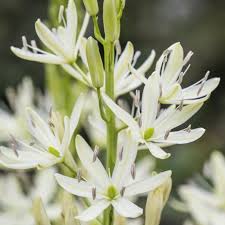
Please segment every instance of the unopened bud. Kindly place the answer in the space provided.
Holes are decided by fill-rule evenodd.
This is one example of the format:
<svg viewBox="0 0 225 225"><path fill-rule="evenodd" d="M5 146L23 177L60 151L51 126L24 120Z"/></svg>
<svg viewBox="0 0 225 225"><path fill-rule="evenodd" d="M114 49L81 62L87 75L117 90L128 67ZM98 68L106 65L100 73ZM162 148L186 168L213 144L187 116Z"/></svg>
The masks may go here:
<svg viewBox="0 0 225 225"><path fill-rule="evenodd" d="M97 15L99 11L98 2L97 0L83 0L83 2L85 6L87 12L92 16L93 16Z"/></svg>
<svg viewBox="0 0 225 225"><path fill-rule="evenodd" d="M105 35L105 39L108 41L113 42L117 40L118 38L118 31L117 24L118 26L117 19L117 13L116 4L115 0L104 0L103 9L103 20Z"/></svg>
<svg viewBox="0 0 225 225"><path fill-rule="evenodd" d="M91 75L92 83L95 88L101 88L104 84L104 70L102 61L98 46L97 41L91 37L89 37L87 43L86 49L87 59L88 64L90 73Z"/></svg>

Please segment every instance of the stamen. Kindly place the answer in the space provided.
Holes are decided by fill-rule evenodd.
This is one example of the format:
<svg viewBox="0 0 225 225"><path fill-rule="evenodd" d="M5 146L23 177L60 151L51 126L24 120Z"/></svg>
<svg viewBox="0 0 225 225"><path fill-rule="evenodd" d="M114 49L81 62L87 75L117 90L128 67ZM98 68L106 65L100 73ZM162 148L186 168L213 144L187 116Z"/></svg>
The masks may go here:
<svg viewBox="0 0 225 225"><path fill-rule="evenodd" d="M159 86L160 92L159 97L162 97L163 93L163 89L162 84L160 81Z"/></svg>
<svg viewBox="0 0 225 225"><path fill-rule="evenodd" d="M33 142L29 143L30 146L34 146L35 144L35 142Z"/></svg>
<svg viewBox="0 0 225 225"><path fill-rule="evenodd" d="M168 62L169 56L171 54L172 50L167 49L163 54L164 54L164 56L162 64L160 70L160 75L162 75L162 74L165 70L167 62Z"/></svg>
<svg viewBox="0 0 225 225"><path fill-rule="evenodd" d="M133 181L135 179L136 175L136 167L134 162L131 167L131 174Z"/></svg>
<svg viewBox="0 0 225 225"><path fill-rule="evenodd" d="M53 122L49 121L49 123L48 123L51 128L55 128L55 124L54 126Z"/></svg>
<svg viewBox="0 0 225 225"><path fill-rule="evenodd" d="M93 187L92 190L92 197L94 201L96 198L96 187Z"/></svg>
<svg viewBox="0 0 225 225"><path fill-rule="evenodd" d="M22 36L23 49L26 51L29 51L28 46L27 40L25 36Z"/></svg>
<svg viewBox="0 0 225 225"><path fill-rule="evenodd" d="M96 144L93 154L93 161L91 162L95 162L99 153L99 148Z"/></svg>
<svg viewBox="0 0 225 225"><path fill-rule="evenodd" d="M81 174L81 168L78 168L77 173L77 177L78 183L80 183L82 175Z"/></svg>
<svg viewBox="0 0 225 225"><path fill-rule="evenodd" d="M132 97L135 107L139 107L140 103L140 90L136 90L136 91L135 95L133 92L130 92L130 96Z"/></svg>
<svg viewBox="0 0 225 225"><path fill-rule="evenodd" d="M51 120L53 111L52 105L49 110L49 117Z"/></svg>
<svg viewBox="0 0 225 225"><path fill-rule="evenodd" d="M182 111L184 104L184 99L182 99L179 106L178 105L177 110Z"/></svg>
<svg viewBox="0 0 225 225"><path fill-rule="evenodd" d="M123 198L125 191L125 189L127 188L123 187L122 188L120 192L120 194Z"/></svg>
<svg viewBox="0 0 225 225"><path fill-rule="evenodd" d="M123 157L124 148L122 146L122 148L119 153L119 160L122 161Z"/></svg>
<svg viewBox="0 0 225 225"><path fill-rule="evenodd" d="M204 78L203 79L199 89L197 93L197 95L198 97L201 92L207 80L210 73L210 71L206 71L208 72L206 73Z"/></svg>
<svg viewBox="0 0 225 225"><path fill-rule="evenodd" d="M164 138L166 140L167 140L171 131L172 130L167 130L169 131L166 131Z"/></svg>
<svg viewBox="0 0 225 225"><path fill-rule="evenodd" d="M192 57L194 53L191 51L190 50L184 59L183 62L183 66L185 66L189 61L191 57Z"/></svg>
<svg viewBox="0 0 225 225"><path fill-rule="evenodd" d="M177 83L180 84L182 83L184 75L184 72L181 72L178 78Z"/></svg>
<svg viewBox="0 0 225 225"><path fill-rule="evenodd" d="M36 54L38 53L37 48L36 41L35 40L31 40L31 44L33 52Z"/></svg>
<svg viewBox="0 0 225 225"><path fill-rule="evenodd" d="M36 125L32 118L30 119L31 121L31 123L34 128L36 127Z"/></svg>
<svg viewBox="0 0 225 225"><path fill-rule="evenodd" d="M191 124L186 128L183 130L187 132L190 133L191 131Z"/></svg>
<svg viewBox="0 0 225 225"><path fill-rule="evenodd" d="M155 117L158 117L160 115L161 105L162 104L158 103L157 110L157 116Z"/></svg>
<svg viewBox="0 0 225 225"><path fill-rule="evenodd" d="M142 52L138 51L136 52L135 53L133 59L133 61L131 65L134 67L137 62L138 58L140 57L141 53Z"/></svg>

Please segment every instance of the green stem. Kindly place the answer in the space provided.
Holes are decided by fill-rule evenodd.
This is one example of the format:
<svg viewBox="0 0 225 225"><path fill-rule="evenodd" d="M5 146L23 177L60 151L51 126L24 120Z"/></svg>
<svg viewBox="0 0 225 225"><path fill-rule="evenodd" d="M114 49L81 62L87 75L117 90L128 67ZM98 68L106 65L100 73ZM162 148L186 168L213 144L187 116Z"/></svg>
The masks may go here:
<svg viewBox="0 0 225 225"><path fill-rule="evenodd" d="M93 16L92 18L94 26L94 31L95 37L103 46L105 42L105 41L102 36L99 28L98 21L98 17L97 16Z"/></svg>
<svg viewBox="0 0 225 225"><path fill-rule="evenodd" d="M109 168L112 173L114 166L116 157L117 139L117 134L115 120L115 116L111 110L107 107L106 108L106 113L109 119L106 124L107 126L107 151L106 168ZM114 94L114 43L108 42L104 45L104 55L106 79L106 88L105 93L109 96L113 101L115 97Z"/></svg>
<svg viewBox="0 0 225 225"><path fill-rule="evenodd" d="M103 224L104 225L112 225L113 223L113 210L112 206L110 206L104 211Z"/></svg>

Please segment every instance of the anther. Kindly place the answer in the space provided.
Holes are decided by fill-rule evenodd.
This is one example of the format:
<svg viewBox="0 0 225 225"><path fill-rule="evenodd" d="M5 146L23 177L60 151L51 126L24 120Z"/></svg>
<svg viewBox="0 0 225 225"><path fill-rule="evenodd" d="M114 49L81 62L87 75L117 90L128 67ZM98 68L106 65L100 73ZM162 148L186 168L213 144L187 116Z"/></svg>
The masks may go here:
<svg viewBox="0 0 225 225"><path fill-rule="evenodd" d="M93 158L92 162L95 162L99 153L99 148L96 144L93 154Z"/></svg>
<svg viewBox="0 0 225 225"><path fill-rule="evenodd" d="M119 160L122 161L123 157L124 148L122 146L122 148L119 153Z"/></svg>
<svg viewBox="0 0 225 225"><path fill-rule="evenodd" d="M52 118L53 109L51 105L49 112L49 118Z"/></svg>
<svg viewBox="0 0 225 225"><path fill-rule="evenodd" d="M203 79L199 89L198 88L197 97L199 95L203 88L207 80L210 73L210 71L206 71L208 72L206 73L204 78Z"/></svg>
<svg viewBox="0 0 225 225"><path fill-rule="evenodd" d="M94 201L96 198L96 187L93 187L92 190L92 197Z"/></svg>
<svg viewBox="0 0 225 225"><path fill-rule="evenodd" d="M34 146L35 144L36 143L32 142L28 144L31 146Z"/></svg>
<svg viewBox="0 0 225 225"><path fill-rule="evenodd" d="M190 59L193 55L194 53L191 51L190 50L184 59L183 62L183 66L187 64Z"/></svg>
<svg viewBox="0 0 225 225"><path fill-rule="evenodd" d="M16 156L19 157L18 150L17 152L18 143L14 136L12 135L10 135L10 136L12 140L11 146Z"/></svg>
<svg viewBox="0 0 225 225"><path fill-rule="evenodd" d="M22 36L23 49L26 51L28 51L28 45L27 40L25 36Z"/></svg>
<svg viewBox="0 0 225 225"><path fill-rule="evenodd" d="M178 79L177 83L180 84L182 83L184 75L184 72L181 72L178 78Z"/></svg>
<svg viewBox="0 0 225 225"><path fill-rule="evenodd" d="M78 183L80 183L82 175L81 174L81 168L78 168L77 173L77 177Z"/></svg>
<svg viewBox="0 0 225 225"><path fill-rule="evenodd" d="M34 128L36 127L36 125L32 118L31 119L31 123Z"/></svg>
<svg viewBox="0 0 225 225"><path fill-rule="evenodd" d="M127 188L123 187L122 188L120 192L120 194L123 198L125 191L125 189Z"/></svg>
<svg viewBox="0 0 225 225"><path fill-rule="evenodd" d="M33 52L36 54L39 52L37 52L37 48L36 41L35 40L31 40L31 44Z"/></svg>
<svg viewBox="0 0 225 225"><path fill-rule="evenodd" d="M49 123L48 123L51 128L55 128L55 124L54 126L53 122L49 121Z"/></svg>
<svg viewBox="0 0 225 225"><path fill-rule="evenodd" d="M184 104L184 99L182 99L178 107L177 106L177 110L182 111Z"/></svg>
<svg viewBox="0 0 225 225"><path fill-rule="evenodd" d="M188 126L188 127L183 130L189 133L191 132L191 125Z"/></svg>
<svg viewBox="0 0 225 225"><path fill-rule="evenodd" d="M167 140L171 131L172 130L168 130L168 132L167 130L164 136L164 139Z"/></svg>
<svg viewBox="0 0 225 225"><path fill-rule="evenodd" d="M163 89L161 81L159 84L159 88L160 92L159 96L162 97L163 93Z"/></svg>
<svg viewBox="0 0 225 225"><path fill-rule="evenodd" d="M135 179L136 175L136 167L134 162L131 167L131 174L133 181Z"/></svg>

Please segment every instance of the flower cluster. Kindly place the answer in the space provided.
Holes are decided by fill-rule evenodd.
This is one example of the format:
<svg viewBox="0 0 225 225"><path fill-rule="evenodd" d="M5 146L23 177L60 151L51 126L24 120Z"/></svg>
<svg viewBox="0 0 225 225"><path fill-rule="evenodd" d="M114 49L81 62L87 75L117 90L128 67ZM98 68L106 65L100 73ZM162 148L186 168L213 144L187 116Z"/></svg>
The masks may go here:
<svg viewBox="0 0 225 225"><path fill-rule="evenodd" d="M29 45L25 37L22 38L23 45L22 49L10 47L14 54L23 59L49 64L60 65L68 74L88 87L90 93L86 94L81 93L74 105L72 112L69 117L51 109L47 116L42 117L33 108L33 104L25 102L27 110L22 112L26 117L30 139L21 141L21 136L12 137L12 143L11 147L0 146L0 162L2 166L12 169L44 169L54 166L59 166L59 173L55 173L55 179L64 190L78 197L75 207L83 209L75 213L71 199L66 201L71 205L64 205L63 216L66 225L72 225L75 219L86 222L93 221L105 225L112 225L114 220L120 225L125 224L125 218L137 218L143 214L143 209L136 204L136 197L148 195L146 206L145 224L159 225L162 211L168 199L172 185L171 170L149 173L148 169L152 161L147 162L139 159L139 150L148 149L154 158L165 159L172 155L163 149L169 146L193 142L200 138L206 131L202 128L196 128L192 129L191 125L181 128L193 115L197 113L219 83L220 78L212 78L208 80L209 71L204 78L191 86L183 88L182 81L190 66L187 65L193 52L189 52L185 58L181 44L176 43L166 49L156 63L156 67L149 73L155 57L154 50L149 56L138 68L134 68L140 55L139 51L135 52L133 44L129 41L122 52L119 41L120 31L120 21L125 5L125 0L103 0L103 21L105 36L102 36L98 23L98 17L99 9L97 0L88 1L84 0L84 4L87 11L80 30L78 24L77 9L74 0L68 0L68 5L66 9L61 5L59 12L59 26L50 30L39 18L35 24L36 32L41 41L48 50L39 49L33 39ZM39 200L34 202L36 222L41 225L50 224L43 205L47 202ZM95 147L91 147L83 137L85 136L79 128L79 123L82 114L89 116L88 120L92 126L85 126ZM92 18L95 37L86 38L85 34L90 18ZM118 98L129 92L133 101L131 109L126 101ZM91 137L101 137L101 146L96 145L97 140ZM100 53L99 44L103 46L104 61ZM136 89L143 84L143 92ZM26 203L25 208L30 208L30 203ZM103 164L101 155L106 156ZM221 186L217 192L223 191ZM18 110L22 109L19 102Z"/></svg>

